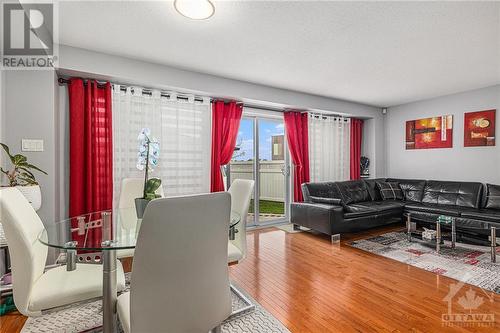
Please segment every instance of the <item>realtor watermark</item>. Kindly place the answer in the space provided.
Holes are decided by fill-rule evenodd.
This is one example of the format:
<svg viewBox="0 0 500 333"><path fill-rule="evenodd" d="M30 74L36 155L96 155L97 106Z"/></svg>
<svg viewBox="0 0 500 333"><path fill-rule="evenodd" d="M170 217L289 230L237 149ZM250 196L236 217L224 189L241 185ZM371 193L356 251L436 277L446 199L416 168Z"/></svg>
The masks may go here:
<svg viewBox="0 0 500 333"><path fill-rule="evenodd" d="M57 13L57 7L54 3L45 1L41 2L34 1L27 3L2 3L2 38L3 36L1 59L1 65L2 69L20 69L24 70L35 69L54 69L58 58L57 36L58 38L56 21Z"/></svg>
<svg viewBox="0 0 500 333"><path fill-rule="evenodd" d="M470 328L495 327L495 314L481 310L481 306L488 302L494 302L493 296L487 291L479 288L479 293L463 282L460 282L455 284L451 284L449 288L449 292L443 300L448 304L448 312L442 314L442 327L463 327Z"/></svg>

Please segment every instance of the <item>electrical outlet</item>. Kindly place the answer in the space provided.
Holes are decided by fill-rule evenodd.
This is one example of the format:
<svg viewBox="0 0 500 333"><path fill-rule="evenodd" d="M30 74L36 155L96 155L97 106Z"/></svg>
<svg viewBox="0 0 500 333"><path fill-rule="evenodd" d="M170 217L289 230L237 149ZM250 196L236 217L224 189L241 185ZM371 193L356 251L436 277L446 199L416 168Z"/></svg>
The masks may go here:
<svg viewBox="0 0 500 333"><path fill-rule="evenodd" d="M40 139L22 139L22 151L29 152L40 152L44 151L44 141Z"/></svg>

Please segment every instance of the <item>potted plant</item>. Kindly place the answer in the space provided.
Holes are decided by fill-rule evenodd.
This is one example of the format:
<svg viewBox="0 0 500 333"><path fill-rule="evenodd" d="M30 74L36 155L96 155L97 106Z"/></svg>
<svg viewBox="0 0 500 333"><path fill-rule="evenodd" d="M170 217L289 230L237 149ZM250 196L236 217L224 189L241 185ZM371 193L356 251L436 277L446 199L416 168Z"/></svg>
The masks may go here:
<svg viewBox="0 0 500 333"><path fill-rule="evenodd" d="M158 165L159 149L159 144L155 138L150 139L150 130L147 128L143 128L138 136L139 146L137 168L140 170L145 172L144 179L144 184L143 197L135 199L136 212L138 218L142 218L148 203L154 199L160 197L160 195L156 194L156 190L161 186L161 179L157 178L148 178L149 172Z"/></svg>
<svg viewBox="0 0 500 333"><path fill-rule="evenodd" d="M7 177L8 182L8 186L17 188L27 199L31 204L35 210L39 210L41 206L41 192L40 187L32 171L37 171L47 175L47 173L39 168L29 163L26 156L19 154L12 155L7 145L0 143L3 149L8 156L12 165L11 170L6 170L0 167L0 171Z"/></svg>

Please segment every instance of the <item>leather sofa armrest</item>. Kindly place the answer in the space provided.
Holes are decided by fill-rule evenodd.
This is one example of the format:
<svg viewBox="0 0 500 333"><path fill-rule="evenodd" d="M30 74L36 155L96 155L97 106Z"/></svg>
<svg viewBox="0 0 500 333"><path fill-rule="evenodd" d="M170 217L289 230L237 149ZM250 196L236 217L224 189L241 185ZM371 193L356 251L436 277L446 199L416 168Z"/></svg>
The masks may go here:
<svg viewBox="0 0 500 333"><path fill-rule="evenodd" d="M343 217L344 211L342 205L333 205L314 203L291 203L291 223L309 228L329 235L335 234L334 229L334 225L338 224L343 222Z"/></svg>

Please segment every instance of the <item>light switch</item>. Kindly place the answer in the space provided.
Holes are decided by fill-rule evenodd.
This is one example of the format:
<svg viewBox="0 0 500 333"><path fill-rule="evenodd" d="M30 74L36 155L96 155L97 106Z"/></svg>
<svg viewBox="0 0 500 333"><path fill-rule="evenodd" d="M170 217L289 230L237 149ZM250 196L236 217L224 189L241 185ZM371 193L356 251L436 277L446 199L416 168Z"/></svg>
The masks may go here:
<svg viewBox="0 0 500 333"><path fill-rule="evenodd" d="M40 152L44 151L44 141L40 139L22 139L22 151L31 152Z"/></svg>

